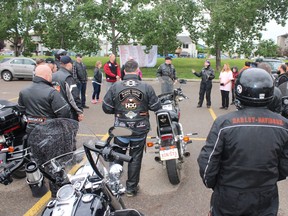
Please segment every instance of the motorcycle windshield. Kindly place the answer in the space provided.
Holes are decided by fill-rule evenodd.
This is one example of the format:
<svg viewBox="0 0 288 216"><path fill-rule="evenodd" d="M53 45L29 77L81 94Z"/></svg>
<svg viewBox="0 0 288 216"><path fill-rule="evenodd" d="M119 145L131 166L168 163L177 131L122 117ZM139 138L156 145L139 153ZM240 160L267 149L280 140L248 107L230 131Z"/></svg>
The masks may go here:
<svg viewBox="0 0 288 216"><path fill-rule="evenodd" d="M283 97L286 96L288 96L288 82L285 82L278 86L278 88L279 88L281 92Z"/></svg>
<svg viewBox="0 0 288 216"><path fill-rule="evenodd" d="M99 143L99 138L85 125L71 119L64 119L59 118L48 120L36 126L30 134L28 140L28 145L30 145L33 158L49 175L53 175L57 167L61 167L65 170L66 174L75 172L75 167L77 165L89 165L83 149L83 143L89 142L92 143ZM92 152L92 154L98 170L104 176L107 174L106 169L107 165L96 153Z"/></svg>

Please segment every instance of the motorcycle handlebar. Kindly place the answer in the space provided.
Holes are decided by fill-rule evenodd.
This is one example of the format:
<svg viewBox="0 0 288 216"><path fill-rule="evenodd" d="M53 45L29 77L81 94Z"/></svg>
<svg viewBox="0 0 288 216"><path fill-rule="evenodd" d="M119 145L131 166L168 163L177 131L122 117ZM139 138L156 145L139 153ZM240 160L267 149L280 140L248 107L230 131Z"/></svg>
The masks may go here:
<svg viewBox="0 0 288 216"><path fill-rule="evenodd" d="M127 162L131 162L132 161L132 157L128 155L119 153L112 150L111 153L111 154L115 160L119 160Z"/></svg>
<svg viewBox="0 0 288 216"><path fill-rule="evenodd" d="M11 177L12 172L17 169L20 165L21 161L19 164L19 162L17 163L16 161L12 161L12 162L8 164L3 168L5 169L1 171L0 176L0 183L6 185L10 184L11 182L12 184L13 179Z"/></svg>

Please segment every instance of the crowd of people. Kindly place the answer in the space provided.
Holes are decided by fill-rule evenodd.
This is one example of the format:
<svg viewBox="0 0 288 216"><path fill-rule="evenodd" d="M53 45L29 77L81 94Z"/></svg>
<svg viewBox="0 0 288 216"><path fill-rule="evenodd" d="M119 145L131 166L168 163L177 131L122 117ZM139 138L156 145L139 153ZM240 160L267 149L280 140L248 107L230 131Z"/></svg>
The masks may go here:
<svg viewBox="0 0 288 216"><path fill-rule="evenodd" d="M279 65L279 77L275 80L271 75L271 67L264 63L259 63L256 68L247 64L240 70L235 66L231 69L229 64L225 63L220 73L219 81L222 103L221 109L227 110L230 105L235 104L238 111L231 112L216 119L212 126L205 143L198 157L198 162L201 176L206 187L213 189L211 204L210 215L214 216L223 215L248 215L252 216L265 215L277 215L279 202L278 197L277 181L285 179L288 174L288 120L277 113L283 113L281 92L277 87L288 81L287 65ZM131 137L118 137L113 141L120 146L115 150L124 154L129 148L129 154L133 159L128 166L128 175L126 183L126 194L131 197L136 196L139 190L140 171L147 134L150 129L149 116L149 110L154 111L161 109L161 104L152 86L142 81L142 74L137 62L131 56L121 69L117 62L115 55L111 54L108 61L103 66L104 74L101 70L102 62L97 60L92 80L93 92L91 99L91 104L102 103L102 108L105 113L114 115L115 126L129 127L134 133ZM26 113L28 121L27 134L36 126L48 118L71 118L78 121L82 121L84 117L83 109L88 107L86 103L86 92L88 77L86 67L82 61L82 54L77 54L75 62L62 50L56 53L55 60L50 58L37 62L33 83L28 87L22 90L19 95L19 105ZM192 69L193 74L201 78L198 104L197 109L203 106L205 94L207 108L211 107L211 99L212 81L216 76L209 60L205 60L204 66L199 73ZM156 75L161 83L161 94L172 92L177 79L175 68L170 57L166 57L165 62L159 66ZM100 97L101 88L103 83L105 73L106 92L102 102ZM228 103L230 91L232 96L232 102Z"/></svg>

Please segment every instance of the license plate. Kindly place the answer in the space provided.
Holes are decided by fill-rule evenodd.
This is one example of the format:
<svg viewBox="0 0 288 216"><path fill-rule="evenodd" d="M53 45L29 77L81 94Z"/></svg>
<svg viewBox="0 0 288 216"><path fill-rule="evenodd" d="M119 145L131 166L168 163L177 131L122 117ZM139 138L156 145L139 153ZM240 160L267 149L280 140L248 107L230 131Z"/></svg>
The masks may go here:
<svg viewBox="0 0 288 216"><path fill-rule="evenodd" d="M165 160L175 159L179 158L178 151L178 149L176 148L172 148L174 149L162 150L160 152L160 158L163 162Z"/></svg>
<svg viewBox="0 0 288 216"><path fill-rule="evenodd" d="M167 105L162 105L162 109L167 110L172 110L173 109L172 104L165 104Z"/></svg>

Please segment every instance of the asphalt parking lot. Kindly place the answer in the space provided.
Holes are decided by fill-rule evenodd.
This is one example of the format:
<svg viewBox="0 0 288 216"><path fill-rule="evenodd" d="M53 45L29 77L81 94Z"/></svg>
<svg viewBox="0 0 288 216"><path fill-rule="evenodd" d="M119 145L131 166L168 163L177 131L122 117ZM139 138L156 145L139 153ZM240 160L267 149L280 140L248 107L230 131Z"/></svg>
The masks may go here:
<svg viewBox="0 0 288 216"><path fill-rule="evenodd" d="M181 121L185 133L195 132L199 134L192 137L193 143L188 146L191 156L185 160L183 167L180 185L174 186L170 184L165 170L161 165L154 161L154 149L148 149L144 155L141 173L140 188L139 194L133 198L123 197L127 207L138 209L146 215L153 216L183 216L204 216L208 215L211 190L204 187L199 175L197 160L198 155L201 148L205 143L205 139L215 118L220 115L236 110L234 106L230 106L228 110L220 110L221 102L221 98L219 88L219 83L214 83L212 91L212 106L209 110L204 106L201 108L196 108L198 98L199 82L189 82L185 85L182 85L184 93L190 98L180 103L181 113ZM49 193L42 199L33 198L29 188L24 179L20 180L16 180L9 186L0 185L0 200L1 206L0 211L0 215L6 216L25 215L39 215L39 213L49 198ZM113 125L113 116L104 114L100 104L91 104L90 99L92 92L92 84L88 83L87 98L90 109L85 109L84 120L80 125L84 129L80 132L85 133L85 129L88 128L100 138L107 133L108 128ZM17 102L19 91L32 82L28 80L7 82L0 80L0 98L12 101ZM288 216L288 181L283 181L279 183L280 204L278 216ZM150 120L152 128L147 136L156 136L155 115L150 113ZM158 82L152 80L147 82L151 84L159 95L160 92L160 86ZM101 98L105 93L106 89L104 85L102 89ZM123 176L123 183L125 180L125 176Z"/></svg>

